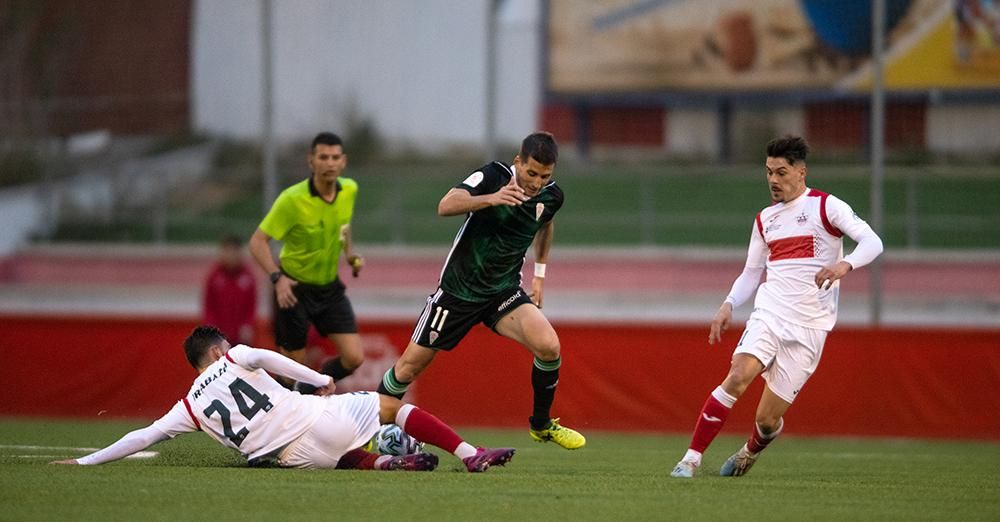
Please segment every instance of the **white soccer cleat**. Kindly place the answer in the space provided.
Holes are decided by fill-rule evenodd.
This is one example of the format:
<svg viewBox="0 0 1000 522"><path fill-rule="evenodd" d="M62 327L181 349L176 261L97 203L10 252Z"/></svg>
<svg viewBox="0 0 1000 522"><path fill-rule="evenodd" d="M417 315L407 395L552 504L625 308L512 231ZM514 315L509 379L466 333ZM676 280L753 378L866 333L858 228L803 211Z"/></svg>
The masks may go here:
<svg viewBox="0 0 1000 522"><path fill-rule="evenodd" d="M698 467L698 464L690 461L681 460L675 466L670 475L671 477L680 478L693 478L695 472Z"/></svg>
<svg viewBox="0 0 1000 522"><path fill-rule="evenodd" d="M746 474L755 462L759 454L751 454L745 444L740 450L728 458L722 466L720 470L720 475L738 477Z"/></svg>

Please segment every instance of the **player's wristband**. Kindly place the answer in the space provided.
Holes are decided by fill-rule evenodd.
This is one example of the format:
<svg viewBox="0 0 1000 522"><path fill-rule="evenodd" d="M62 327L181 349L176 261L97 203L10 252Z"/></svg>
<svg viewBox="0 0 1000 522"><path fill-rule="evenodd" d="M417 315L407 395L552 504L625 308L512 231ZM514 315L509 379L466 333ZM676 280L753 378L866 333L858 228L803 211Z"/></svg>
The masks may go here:
<svg viewBox="0 0 1000 522"><path fill-rule="evenodd" d="M534 265L534 276L540 278L544 278L546 271L546 263L537 263L537 261Z"/></svg>

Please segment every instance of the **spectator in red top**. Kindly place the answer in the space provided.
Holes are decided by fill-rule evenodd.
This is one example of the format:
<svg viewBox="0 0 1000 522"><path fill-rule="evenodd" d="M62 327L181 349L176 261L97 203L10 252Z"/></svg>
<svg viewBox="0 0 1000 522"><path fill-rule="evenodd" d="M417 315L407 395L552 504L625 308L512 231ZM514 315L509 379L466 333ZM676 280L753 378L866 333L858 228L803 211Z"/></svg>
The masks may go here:
<svg viewBox="0 0 1000 522"><path fill-rule="evenodd" d="M222 238L218 260L206 279L203 294L202 322L215 326L234 344L245 344L250 345L254 342L257 299L257 287L255 279L244 260L242 243L240 238L234 235Z"/></svg>

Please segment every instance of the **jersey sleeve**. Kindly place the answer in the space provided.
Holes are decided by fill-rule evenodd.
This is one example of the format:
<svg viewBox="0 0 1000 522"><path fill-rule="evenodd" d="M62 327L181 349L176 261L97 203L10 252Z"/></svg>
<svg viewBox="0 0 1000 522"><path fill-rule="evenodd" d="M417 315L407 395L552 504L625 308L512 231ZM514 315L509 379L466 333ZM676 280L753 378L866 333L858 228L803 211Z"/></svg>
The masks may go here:
<svg viewBox="0 0 1000 522"><path fill-rule="evenodd" d="M130 432L111 445L98 451L77 459L79 465L97 465L121 459L147 448L168 438L162 431L151 425L141 429Z"/></svg>
<svg viewBox="0 0 1000 522"><path fill-rule="evenodd" d="M277 240L282 240L295 224L296 221L292 207L292 203L286 192L282 192L275 201L268 213L260 223L259 228L269 236Z"/></svg>
<svg viewBox="0 0 1000 522"><path fill-rule="evenodd" d="M869 224L859 217L847 203L831 195L827 200L827 216L831 223L846 235L858 243L855 249L843 259L855 269L862 267L872 262L884 249L881 238L876 234Z"/></svg>
<svg viewBox="0 0 1000 522"><path fill-rule="evenodd" d="M464 189L474 196L486 194L490 194L499 190L501 186L510 179L503 180L500 173L501 169L494 164L487 164L471 174L461 182L455 185L454 188Z"/></svg>
<svg viewBox="0 0 1000 522"><path fill-rule="evenodd" d="M767 244L764 239L760 228L755 220L752 226L747 257L745 265L746 268L765 268L769 250Z"/></svg>
<svg viewBox="0 0 1000 522"><path fill-rule="evenodd" d="M752 227L747 258L743 271L737 278L725 300L731 304L734 308L739 306L753 295L760 283L766 264L768 249L755 220Z"/></svg>
<svg viewBox="0 0 1000 522"><path fill-rule="evenodd" d="M310 384L317 387L330 385L333 381L331 377L317 372L273 351L253 348L242 345L238 345L227 352L226 357L229 361L250 371L258 369L263 369L271 373L283 376Z"/></svg>
<svg viewBox="0 0 1000 522"><path fill-rule="evenodd" d="M198 431L199 427L195 424L195 420L184 401L180 400L166 414L152 424L151 427L160 431L164 436L164 438L173 438L180 434Z"/></svg>
<svg viewBox="0 0 1000 522"><path fill-rule="evenodd" d="M349 210L347 217L347 223L351 222L353 216L353 212L359 189L358 183L355 180L347 178L342 178L341 190L344 192L341 194L347 198L347 206Z"/></svg>
<svg viewBox="0 0 1000 522"><path fill-rule="evenodd" d="M182 399L169 412L149 426L130 432L111 445L105 448L80 458L76 461L82 465L97 465L121 459L147 448L152 445L184 433L196 431L198 430Z"/></svg>

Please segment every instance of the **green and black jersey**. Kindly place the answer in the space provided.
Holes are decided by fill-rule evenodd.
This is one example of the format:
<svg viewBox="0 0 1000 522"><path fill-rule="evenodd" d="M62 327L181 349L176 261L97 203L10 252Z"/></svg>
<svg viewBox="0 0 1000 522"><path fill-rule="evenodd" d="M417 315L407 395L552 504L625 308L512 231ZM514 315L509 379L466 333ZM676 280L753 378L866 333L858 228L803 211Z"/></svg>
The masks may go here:
<svg viewBox="0 0 1000 522"><path fill-rule="evenodd" d="M563 204L564 194L554 181L541 188L539 193L519 206L492 206L468 214L466 220L457 234L441 275L440 288L458 298L472 302L484 302L508 288L520 286L522 267L525 255L539 229L550 221ZM484 166L454 187L466 190L475 196L497 192L512 179L513 167L500 162L494 162Z"/></svg>

